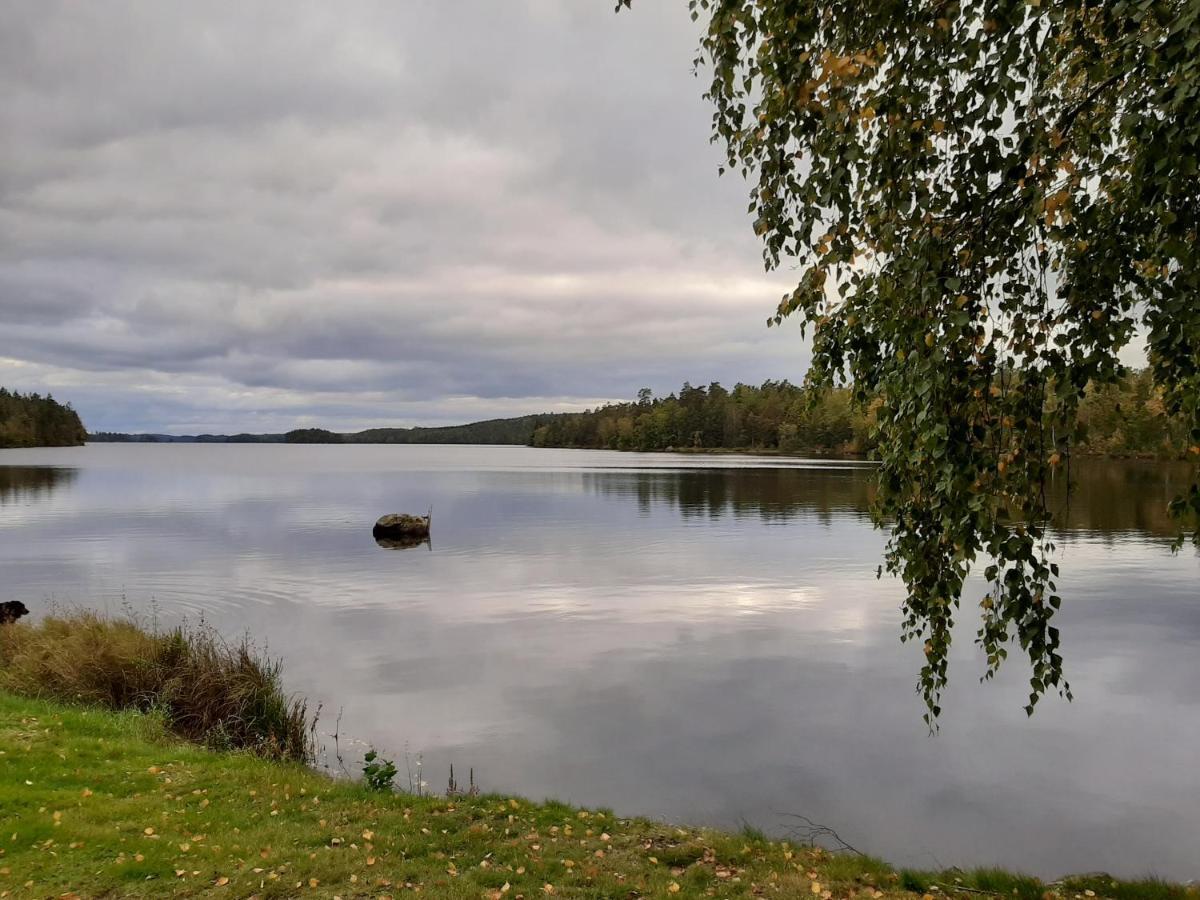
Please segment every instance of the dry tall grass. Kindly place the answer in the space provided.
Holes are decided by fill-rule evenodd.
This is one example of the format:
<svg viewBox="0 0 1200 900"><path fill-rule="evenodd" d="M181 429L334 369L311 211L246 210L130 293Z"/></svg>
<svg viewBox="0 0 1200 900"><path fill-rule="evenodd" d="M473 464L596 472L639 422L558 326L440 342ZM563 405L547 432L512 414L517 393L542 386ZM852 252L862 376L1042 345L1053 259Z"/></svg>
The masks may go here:
<svg viewBox="0 0 1200 900"><path fill-rule="evenodd" d="M312 724L305 701L288 697L281 688L279 663L266 657L246 640L232 646L203 624L161 632L128 618L112 618L85 611L47 618L36 624L17 623L0 627L0 689L21 695L98 704L116 709L160 710L172 730L186 738L217 748L246 749L267 757L310 761L313 753Z"/></svg>

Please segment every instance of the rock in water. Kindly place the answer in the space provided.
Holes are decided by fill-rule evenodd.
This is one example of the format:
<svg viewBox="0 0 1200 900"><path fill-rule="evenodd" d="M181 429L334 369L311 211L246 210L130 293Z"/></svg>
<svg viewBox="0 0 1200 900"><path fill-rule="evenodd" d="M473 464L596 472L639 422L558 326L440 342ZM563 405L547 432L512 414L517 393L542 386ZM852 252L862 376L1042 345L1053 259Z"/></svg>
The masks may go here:
<svg viewBox="0 0 1200 900"><path fill-rule="evenodd" d="M376 523L373 529L373 535L377 541L382 538L401 542L420 541L429 537L431 516L422 517L405 514L389 514L381 517Z"/></svg>

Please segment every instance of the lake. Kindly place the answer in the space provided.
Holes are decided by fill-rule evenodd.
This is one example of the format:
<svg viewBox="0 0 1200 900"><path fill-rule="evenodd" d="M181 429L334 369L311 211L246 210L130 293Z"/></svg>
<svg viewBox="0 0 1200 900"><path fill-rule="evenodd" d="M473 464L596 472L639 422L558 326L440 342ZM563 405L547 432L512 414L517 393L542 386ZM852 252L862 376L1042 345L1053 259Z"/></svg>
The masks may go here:
<svg viewBox="0 0 1200 900"><path fill-rule="evenodd" d="M1186 879L1200 877L1200 561L1192 547L1173 555L1165 504L1188 470L1166 464L1097 462L1079 466L1080 489L1064 513L1058 538L1064 653L1075 702L1049 696L1030 720L1023 711L1029 680L1016 648L998 680L982 686L983 658L973 644L979 583L964 603L939 735L929 735L915 687L922 649L899 643L901 587L875 574L886 537L871 527L869 466L773 458L627 454L511 447L96 444L81 448L0 451L0 600L21 599L40 615L54 604L153 614L163 624L202 617L230 638L247 631L283 660L287 686L323 704L323 731L331 731L340 709L342 749L373 745L422 771L434 790L444 789L450 763L462 782L471 767L483 789L559 799L675 821L736 827L744 822L784 836L801 815L834 828L852 845L900 864L928 867L995 863L1045 876L1095 870ZM425 512L433 506L433 543L404 551L379 548L370 527L382 512Z"/></svg>

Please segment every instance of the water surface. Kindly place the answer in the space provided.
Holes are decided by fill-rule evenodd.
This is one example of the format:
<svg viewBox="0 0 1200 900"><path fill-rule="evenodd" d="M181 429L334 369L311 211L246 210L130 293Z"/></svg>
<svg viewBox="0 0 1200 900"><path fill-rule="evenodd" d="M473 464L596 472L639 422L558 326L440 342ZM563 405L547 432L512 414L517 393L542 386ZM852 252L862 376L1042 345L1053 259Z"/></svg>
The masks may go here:
<svg viewBox="0 0 1200 900"><path fill-rule="evenodd" d="M491 789L559 799L686 822L756 826L784 835L800 814L834 827L852 844L898 863L924 866L1002 864L1050 877L1074 870L1200 878L1200 558L1190 549L1173 556L1165 504L1186 473L1158 463L1099 463L1085 466L1059 536L1065 655L1076 701L1047 698L1031 721L1023 712L1028 677L1016 656L998 681L983 686L971 609L963 610L940 734L930 738L914 688L921 649L898 643L900 587L874 576L885 537L870 527L870 467L824 462L481 447L100 444L82 448L0 451L0 600L20 599L40 613L53 603L153 612L164 622L201 615L231 637L247 630L284 658L288 686L324 704L327 725L342 711L341 731L397 755L421 753L425 777L440 789L450 763ZM376 547L369 526L383 512L422 512L434 507L433 545L395 552Z"/></svg>

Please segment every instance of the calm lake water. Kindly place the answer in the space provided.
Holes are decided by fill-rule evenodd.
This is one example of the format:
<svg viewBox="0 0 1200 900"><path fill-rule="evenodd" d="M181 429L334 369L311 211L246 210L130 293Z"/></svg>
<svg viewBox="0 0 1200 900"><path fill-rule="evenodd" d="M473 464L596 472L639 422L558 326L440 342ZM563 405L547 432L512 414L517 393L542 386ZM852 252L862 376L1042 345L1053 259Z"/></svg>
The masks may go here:
<svg viewBox="0 0 1200 900"><path fill-rule="evenodd" d="M1015 652L999 680L983 686L972 611L963 611L940 735L929 736L914 689L921 648L899 644L899 585L874 577L884 540L868 520L870 469L842 463L484 447L478 446L103 445L0 453L0 600L21 599L40 614L54 604L156 612L162 623L200 615L230 637L248 631L284 659L288 686L324 704L327 727L342 709L341 732L402 757L407 748L435 789L444 788L449 763L489 788L696 823L757 826L784 835L798 813L835 828L853 845L898 863L925 866L1003 864L1047 876L1090 870L1200 878L1200 559L1191 548L1172 556L1165 503L1187 471L1159 464L1098 463L1086 466L1059 539L1065 655L1076 701L1046 698L1031 721L1023 713L1028 676ZM370 525L385 511L423 512L434 506L433 546L397 551L376 547Z"/></svg>

